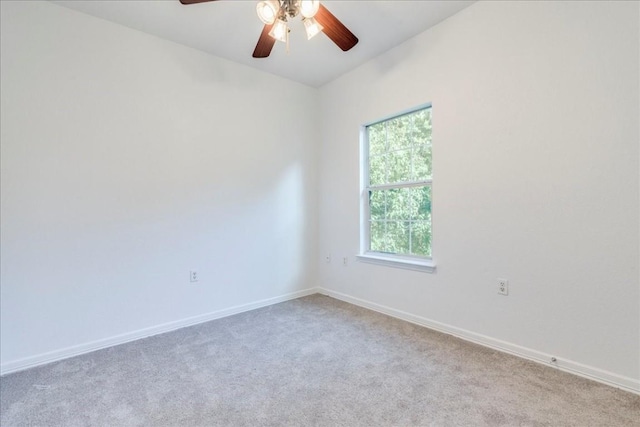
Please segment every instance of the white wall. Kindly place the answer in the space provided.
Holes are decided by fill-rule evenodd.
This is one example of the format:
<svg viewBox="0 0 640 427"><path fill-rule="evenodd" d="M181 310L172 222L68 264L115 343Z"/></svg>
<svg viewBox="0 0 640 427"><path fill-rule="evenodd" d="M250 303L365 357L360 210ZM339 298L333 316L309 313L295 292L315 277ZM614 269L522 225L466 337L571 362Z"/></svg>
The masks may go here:
<svg viewBox="0 0 640 427"><path fill-rule="evenodd" d="M319 286L467 331L572 361L636 387L640 386L639 185L639 4L635 2L480 2L322 88L321 92L322 140L320 187L320 258L330 252L335 260L351 256L350 266L319 261ZM354 262L352 257L358 252L359 125L426 102L433 102L434 184L433 251L438 273L430 274ZM498 276L510 279L510 294L507 298L496 293Z"/></svg>
<svg viewBox="0 0 640 427"><path fill-rule="evenodd" d="M1 225L1 364L17 367L22 361L65 348L309 288L315 276L316 242L316 124L310 119L318 104L316 90L45 2L2 2L1 14ZM197 269L201 277L198 284L189 284L189 269Z"/></svg>

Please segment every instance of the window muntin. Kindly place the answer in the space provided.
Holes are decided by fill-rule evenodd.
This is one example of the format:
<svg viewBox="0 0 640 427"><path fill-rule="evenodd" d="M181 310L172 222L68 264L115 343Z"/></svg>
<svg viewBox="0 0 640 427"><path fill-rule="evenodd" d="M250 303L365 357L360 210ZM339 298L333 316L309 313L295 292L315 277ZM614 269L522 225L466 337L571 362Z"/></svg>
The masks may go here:
<svg viewBox="0 0 640 427"><path fill-rule="evenodd" d="M432 259L431 247L432 233L431 227L432 181L432 139L431 106L424 106L417 109L365 126L363 130L363 222L363 253L402 258Z"/></svg>

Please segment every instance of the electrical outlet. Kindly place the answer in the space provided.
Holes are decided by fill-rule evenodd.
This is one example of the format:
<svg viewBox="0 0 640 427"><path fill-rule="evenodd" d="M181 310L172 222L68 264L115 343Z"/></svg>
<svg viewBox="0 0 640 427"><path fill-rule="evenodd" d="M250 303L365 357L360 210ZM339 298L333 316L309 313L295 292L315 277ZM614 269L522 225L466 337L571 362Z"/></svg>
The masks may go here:
<svg viewBox="0 0 640 427"><path fill-rule="evenodd" d="M328 263L326 264L331 263L331 254L327 254L325 257L325 262Z"/></svg>
<svg viewBox="0 0 640 427"><path fill-rule="evenodd" d="M343 266L347 266L348 264L348 257L344 257L343 260Z"/></svg>
<svg viewBox="0 0 640 427"><path fill-rule="evenodd" d="M498 283L498 294L506 296L509 294L509 283L507 279L503 279L499 278L497 279Z"/></svg>
<svg viewBox="0 0 640 427"><path fill-rule="evenodd" d="M199 275L197 271L193 270L191 270L190 273L190 282L198 282L199 278Z"/></svg>

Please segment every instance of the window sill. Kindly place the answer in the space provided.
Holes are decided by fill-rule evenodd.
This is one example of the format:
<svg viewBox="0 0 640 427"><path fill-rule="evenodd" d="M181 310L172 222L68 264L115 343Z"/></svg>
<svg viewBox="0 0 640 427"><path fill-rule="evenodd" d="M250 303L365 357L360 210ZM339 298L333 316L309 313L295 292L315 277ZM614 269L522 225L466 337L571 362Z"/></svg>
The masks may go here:
<svg viewBox="0 0 640 427"><path fill-rule="evenodd" d="M357 255L357 259L362 262L397 268L406 269L430 273L435 273L436 269L436 266L433 260L423 260L403 258L398 258L375 254L362 254Z"/></svg>

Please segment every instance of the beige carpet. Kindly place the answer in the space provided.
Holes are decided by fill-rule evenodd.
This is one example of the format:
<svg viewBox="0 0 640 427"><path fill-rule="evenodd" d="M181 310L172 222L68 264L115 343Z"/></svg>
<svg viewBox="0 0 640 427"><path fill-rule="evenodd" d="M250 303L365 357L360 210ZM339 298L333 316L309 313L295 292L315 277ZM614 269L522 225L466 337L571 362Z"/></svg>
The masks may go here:
<svg viewBox="0 0 640 427"><path fill-rule="evenodd" d="M640 396L542 366L323 296L314 295L107 349L0 378L0 423L3 427L18 426L581 426L640 426Z"/></svg>

